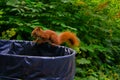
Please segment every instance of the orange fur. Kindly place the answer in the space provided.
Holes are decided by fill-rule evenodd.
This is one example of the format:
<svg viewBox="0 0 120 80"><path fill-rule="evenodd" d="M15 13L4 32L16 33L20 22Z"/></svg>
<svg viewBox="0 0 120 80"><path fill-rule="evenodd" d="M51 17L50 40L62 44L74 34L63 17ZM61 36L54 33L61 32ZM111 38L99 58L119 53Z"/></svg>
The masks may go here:
<svg viewBox="0 0 120 80"><path fill-rule="evenodd" d="M31 35L35 38L36 38L35 42L40 43L48 42L55 45L59 45L65 42L69 42L70 46L79 46L79 41L77 37L74 33L68 31L64 32L63 31L60 35L56 35L58 34L54 31L50 30L43 30L39 27L37 27L32 31Z"/></svg>

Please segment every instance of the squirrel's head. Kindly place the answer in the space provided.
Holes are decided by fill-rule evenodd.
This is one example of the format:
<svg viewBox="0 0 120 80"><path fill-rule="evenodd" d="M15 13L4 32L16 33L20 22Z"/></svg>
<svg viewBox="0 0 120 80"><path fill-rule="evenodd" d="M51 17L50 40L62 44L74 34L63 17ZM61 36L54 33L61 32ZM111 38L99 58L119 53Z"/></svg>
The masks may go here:
<svg viewBox="0 0 120 80"><path fill-rule="evenodd" d="M39 37L41 32L43 32L42 28L40 27L35 27L31 34L31 36L35 38Z"/></svg>

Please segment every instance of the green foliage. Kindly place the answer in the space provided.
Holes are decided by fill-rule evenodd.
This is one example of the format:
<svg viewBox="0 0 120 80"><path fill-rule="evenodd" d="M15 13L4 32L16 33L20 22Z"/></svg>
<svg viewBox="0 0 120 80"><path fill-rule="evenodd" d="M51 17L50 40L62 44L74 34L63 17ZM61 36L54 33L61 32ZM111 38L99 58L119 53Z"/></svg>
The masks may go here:
<svg viewBox="0 0 120 80"><path fill-rule="evenodd" d="M90 64L91 63L90 60L84 59L86 58L80 58L82 59L77 59L77 64Z"/></svg>
<svg viewBox="0 0 120 80"><path fill-rule="evenodd" d="M10 28L12 29L9 29L5 31L2 32L2 37L0 38L5 39L9 39L15 35L16 35L16 29L14 28Z"/></svg>
<svg viewBox="0 0 120 80"><path fill-rule="evenodd" d="M0 3L0 8L1 6L0 13L0 33L1 39L9 39L28 40L32 40L31 36L31 32L35 26L41 26L45 29L51 29L56 31L57 32L66 31L64 30L69 30L77 34L77 35L81 42L80 43L80 47L74 48L77 52L76 57L76 67L77 65L76 71L76 75L75 80L118 80L120 77L120 70L119 72L120 64L120 40L119 36L120 32L120 7L119 0L5 0L1 0Z"/></svg>

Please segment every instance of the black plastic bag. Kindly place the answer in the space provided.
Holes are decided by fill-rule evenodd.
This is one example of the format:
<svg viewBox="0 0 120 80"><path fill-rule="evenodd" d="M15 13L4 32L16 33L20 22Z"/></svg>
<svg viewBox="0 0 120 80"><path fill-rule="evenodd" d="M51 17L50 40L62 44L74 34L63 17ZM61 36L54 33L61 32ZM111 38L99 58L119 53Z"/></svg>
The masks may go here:
<svg viewBox="0 0 120 80"><path fill-rule="evenodd" d="M40 45L35 43L31 41L27 41L11 40L0 40L0 80L19 80L72 80L74 79L75 71L75 51L70 48L69 48L62 46L54 46L47 43L42 44Z"/></svg>

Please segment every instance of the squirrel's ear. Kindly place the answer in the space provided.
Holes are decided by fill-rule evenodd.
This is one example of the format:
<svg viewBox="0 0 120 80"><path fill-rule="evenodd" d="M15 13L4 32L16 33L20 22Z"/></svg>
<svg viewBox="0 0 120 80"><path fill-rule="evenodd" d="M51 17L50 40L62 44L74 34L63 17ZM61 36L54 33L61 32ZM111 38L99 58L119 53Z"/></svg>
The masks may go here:
<svg viewBox="0 0 120 80"><path fill-rule="evenodd" d="M34 30L39 30L40 28L39 27L35 27Z"/></svg>
<svg viewBox="0 0 120 80"><path fill-rule="evenodd" d="M35 28L40 30L44 29L40 26L36 26Z"/></svg>

